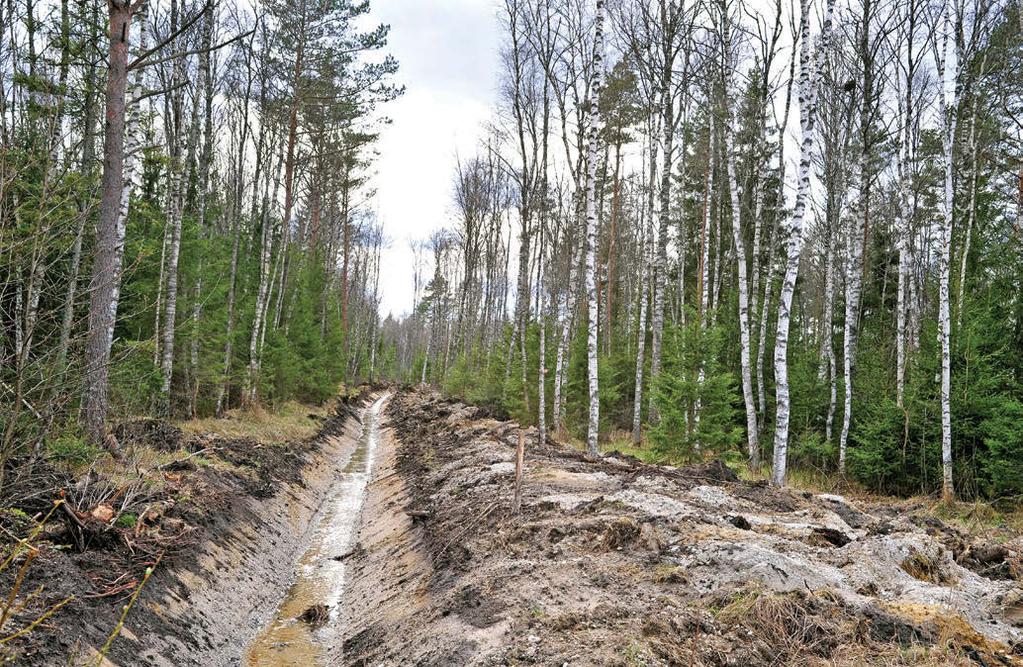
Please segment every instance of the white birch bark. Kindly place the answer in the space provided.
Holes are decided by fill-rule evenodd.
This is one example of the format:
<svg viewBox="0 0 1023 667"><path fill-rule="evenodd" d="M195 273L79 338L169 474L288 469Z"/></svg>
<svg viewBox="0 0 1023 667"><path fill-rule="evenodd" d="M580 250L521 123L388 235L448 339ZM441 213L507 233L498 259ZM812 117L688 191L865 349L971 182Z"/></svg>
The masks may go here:
<svg viewBox="0 0 1023 667"><path fill-rule="evenodd" d="M779 486L785 483L787 463L790 407L787 354L792 302L803 248L803 226L810 186L810 169L814 152L816 107L820 73L819 61L822 53L812 54L810 44L810 0L801 0L800 47L800 71L799 91L801 136L799 165L797 175L797 189L792 216L787 231L786 265L779 302L775 350L776 398L776 423L772 477L772 483ZM835 0L827 0L818 52L826 47L831 28Z"/></svg>
<svg viewBox="0 0 1023 667"><path fill-rule="evenodd" d="M599 414L598 343L598 329L599 317L597 300L595 254L596 250L598 221L597 216L596 185L601 117L598 103L603 83L604 51L604 0L596 0L595 34L592 81L590 92L588 132L586 198L586 264L585 277L588 300L587 319L588 380L589 396L589 413L587 437L587 450L592 455L598 455Z"/></svg>
<svg viewBox="0 0 1023 667"><path fill-rule="evenodd" d="M575 249L571 250L569 254L568 283L559 300L558 312L560 337L558 345L554 385L552 410L553 430L557 433L561 433L563 426L565 404L564 387L567 370L569 345L571 336L573 303L578 293L579 267L584 243L577 243Z"/></svg>
<svg viewBox="0 0 1023 667"><path fill-rule="evenodd" d="M909 246L912 212L910 205L909 189L910 171L909 163L911 136L911 105L902 105L904 114L897 168L899 175L900 204L897 225L896 247L899 259L896 312L896 401L899 408L904 409L905 378L907 366L906 355L907 321L907 294L909 290ZM907 90L912 91L911 76L907 78ZM906 101L911 103L911 93L907 92Z"/></svg>
<svg viewBox="0 0 1023 667"><path fill-rule="evenodd" d="M713 183L713 169L715 149L715 132L713 115L711 115L708 131L708 142L704 202L701 231L700 288L699 324L701 337L706 330L708 321L708 311L710 303L710 247L711 203ZM700 395L705 379L705 368L701 357L697 373L697 394L693 408L693 417L690 427L690 434L698 426L702 409L702 401ZM699 452L700 446L698 441L694 441L694 449Z"/></svg>
<svg viewBox="0 0 1023 667"><path fill-rule="evenodd" d="M829 218L827 231L825 269L825 303L823 315L822 349L823 355L823 362L820 369L821 379L825 376L829 384L829 405L825 428L825 439L827 443L831 443L837 400L836 356L834 347L833 336L835 265L835 248L834 225ZM833 218L835 212L829 210L829 215Z"/></svg>
<svg viewBox="0 0 1023 667"><path fill-rule="evenodd" d="M851 423L853 404L853 373L855 362L856 346L862 286L862 273L864 216L868 206L864 200L867 196L867 190L864 183L860 183L859 191L854 199L856 203L853 207L849 219L846 238L847 258L845 269L845 310L843 344L844 400L843 419L839 445L839 474L845 474L848 439ZM855 182L861 178L867 178L866 169L867 156L865 151L851 181Z"/></svg>
<svg viewBox="0 0 1023 667"><path fill-rule="evenodd" d="M773 285L780 267L775 258L779 247L778 235L781 228L779 221L781 211L784 207L784 195L780 191L776 198L776 212L773 217L768 239L768 258L765 267L766 274L762 286L762 297L759 304L759 324L756 365L755 370L761 435L765 426L767 412L764 364L765 360L768 335L768 325ZM793 50L789 66L789 73L784 104L778 129L779 145L777 149L779 182L784 184L786 177L785 143L792 99L797 59L797 51Z"/></svg>
<svg viewBox="0 0 1023 667"><path fill-rule="evenodd" d="M667 247L670 218L670 201L672 160L674 149L674 111L671 75L671 62L668 58L662 82L662 112L661 127L663 134L663 153L660 190L659 194L660 205L653 287L651 360L650 378L653 383L660 374L664 323L665 295L667 284ZM654 424L659 419L652 393L649 408L649 421Z"/></svg>
<svg viewBox="0 0 1023 667"><path fill-rule="evenodd" d="M967 214L966 228L961 256L957 294L955 322L955 330L959 330L961 324L964 305L965 288L968 258L971 246L972 234L976 216L978 181L978 145L976 135L978 97L974 95L970 121L969 144L971 156L970 199ZM982 60L979 77L983 77L986 66L986 55Z"/></svg>
<svg viewBox="0 0 1023 667"><path fill-rule="evenodd" d="M943 7L939 36L935 41L935 58L941 80L939 87L939 102L942 119L942 142L944 162L944 181L941 200L943 216L939 237L939 341L941 348L941 398L943 497L950 501L954 496L950 402L951 386L951 340L950 293L951 243L954 208L953 152L956 129L958 96L956 71L959 66L959 52L951 54L956 62L950 64L950 42L953 51L957 51L954 37L950 35L951 13L950 1L946 0Z"/></svg>
<svg viewBox="0 0 1023 667"><path fill-rule="evenodd" d="M168 222L170 235L166 282L166 302L163 332L161 402L164 414L170 411L170 391L173 372L178 282L178 269L180 253L184 193L183 162L184 152L182 142L184 138L181 125L183 113L183 92L179 90L174 94L177 99L171 102L173 119L167 119L174 124L170 137L170 147L169 218ZM184 58L180 57L174 62L173 73L174 86L179 87L185 83ZM177 50L180 39L175 38L172 47ZM172 20L172 29L176 26Z"/></svg>
<svg viewBox="0 0 1023 667"><path fill-rule="evenodd" d="M645 289L649 283L654 280L647 245L652 245L655 196L657 143L655 139L655 122L650 122L647 162L646 216L649 228L646 233L643 255L644 259L644 276L639 279L640 304L637 346L633 424L633 444L640 444L642 436L642 401L646 328L648 295ZM653 381L651 377L650 405L654 403ZM684 291L680 285L680 298Z"/></svg>
<svg viewBox="0 0 1023 667"><path fill-rule="evenodd" d="M725 103L730 117L724 126L725 157L731 206L731 217L738 278L738 310L740 334L740 352L743 396L746 411L748 460L751 471L760 467L760 451L757 414L753 391L751 364L751 343L749 313L749 299L746 252L740 222L740 205L734 153L734 116L731 112L734 95L733 81L730 76L728 83Z"/></svg>

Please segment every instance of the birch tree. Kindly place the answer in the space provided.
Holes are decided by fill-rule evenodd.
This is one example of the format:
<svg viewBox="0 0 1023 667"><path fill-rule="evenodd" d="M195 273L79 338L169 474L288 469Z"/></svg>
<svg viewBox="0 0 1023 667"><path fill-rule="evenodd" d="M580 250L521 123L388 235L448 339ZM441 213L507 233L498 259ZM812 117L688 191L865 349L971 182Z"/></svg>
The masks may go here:
<svg viewBox="0 0 1023 667"><path fill-rule="evenodd" d="M599 100L603 82L604 50L604 0L596 0L596 11L594 29L594 49L592 78L589 107L586 192L586 261L585 278L588 301L587 316L587 336L589 411L587 434L587 451L592 456L598 456L599 416L598 337L599 313L598 315L595 256L597 243L597 206L596 187L601 117L599 107Z"/></svg>
<svg viewBox="0 0 1023 667"><path fill-rule="evenodd" d="M735 131L735 79L738 75L738 60L732 40L730 9L727 2L722 2L719 16L721 35L722 88L724 92L724 106L727 116L723 128L725 161L730 199L731 224L736 257L738 288L738 310L740 342L740 356L742 388L746 414L748 464L753 471L760 467L760 447L758 437L758 423L753 390L751 363L751 339L749 309L749 286L747 272L747 258L740 220L740 197L735 159L734 135Z"/></svg>
<svg viewBox="0 0 1023 667"><path fill-rule="evenodd" d="M803 221L806 214L810 185L810 171L815 143L815 128L817 97L820 75L820 60L830 34L835 0L827 0L820 37L815 49L810 48L810 0L800 0L800 75L798 91L800 111L800 154L797 175L797 187L792 215L786 228L786 263L779 301L778 318L774 357L776 381L776 418L772 478L772 483L778 486L785 484L788 451L790 404L788 376L788 343L792 304L804 241L803 236Z"/></svg>

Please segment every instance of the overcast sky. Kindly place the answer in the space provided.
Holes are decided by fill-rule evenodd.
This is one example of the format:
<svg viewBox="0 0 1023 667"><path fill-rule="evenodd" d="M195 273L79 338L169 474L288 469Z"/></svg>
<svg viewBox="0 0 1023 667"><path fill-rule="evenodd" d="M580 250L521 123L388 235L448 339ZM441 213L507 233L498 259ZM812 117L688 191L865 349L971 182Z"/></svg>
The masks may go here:
<svg viewBox="0 0 1023 667"><path fill-rule="evenodd" d="M495 100L499 37L496 8L492 0L371 0L371 13L375 21L391 25L388 50L400 61L398 81L406 86L406 94L383 109L394 122L383 131L378 147L380 155L376 166L377 210L391 244L384 257L381 270L382 314L408 312L412 301L412 265L409 240L426 237L435 228L449 223L452 213L452 182L457 155L471 155Z"/></svg>

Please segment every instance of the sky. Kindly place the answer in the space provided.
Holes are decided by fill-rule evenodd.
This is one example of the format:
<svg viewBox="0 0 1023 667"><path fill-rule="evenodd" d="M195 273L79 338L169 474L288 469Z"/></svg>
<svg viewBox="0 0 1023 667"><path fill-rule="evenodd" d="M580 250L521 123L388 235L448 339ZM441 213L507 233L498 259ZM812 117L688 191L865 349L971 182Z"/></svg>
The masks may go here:
<svg viewBox="0 0 1023 667"><path fill-rule="evenodd" d="M500 39L496 7L491 0L371 0L371 15L376 22L391 25L388 50L399 62L398 82L406 86L405 94L382 110L393 122L383 130L379 143L374 184L377 191L375 207L391 246L384 253L381 272L382 314L402 315L411 309L413 273L409 240L425 238L433 229L450 225L453 214L452 184L458 156L471 156L495 102Z"/></svg>

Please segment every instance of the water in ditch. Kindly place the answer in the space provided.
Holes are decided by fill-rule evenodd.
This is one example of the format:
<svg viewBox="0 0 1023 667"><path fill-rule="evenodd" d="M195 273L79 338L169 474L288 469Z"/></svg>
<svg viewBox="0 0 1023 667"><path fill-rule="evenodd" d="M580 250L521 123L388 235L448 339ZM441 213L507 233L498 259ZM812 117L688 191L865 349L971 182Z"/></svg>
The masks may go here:
<svg viewBox="0 0 1023 667"><path fill-rule="evenodd" d="M342 557L354 547L359 527L359 518L372 468L373 458L379 438L379 419L386 396L379 399L363 413L363 429L358 443L331 497L320 512L317 527L307 550L298 562L295 580L272 620L251 643L246 655L246 664L250 667L283 667L324 665L325 648L339 636L340 603L345 583L345 565ZM307 611L320 605L327 607L326 616L312 623L299 619Z"/></svg>

